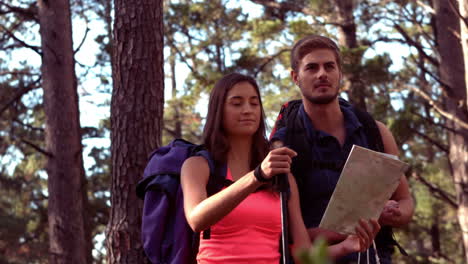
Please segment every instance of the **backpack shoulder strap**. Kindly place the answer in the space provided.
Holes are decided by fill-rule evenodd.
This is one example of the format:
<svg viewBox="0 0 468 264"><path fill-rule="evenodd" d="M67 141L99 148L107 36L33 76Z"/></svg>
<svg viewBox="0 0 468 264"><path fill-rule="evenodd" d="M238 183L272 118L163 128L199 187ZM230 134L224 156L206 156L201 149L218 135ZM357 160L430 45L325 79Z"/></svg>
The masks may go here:
<svg viewBox="0 0 468 264"><path fill-rule="evenodd" d="M384 147L383 142L380 131L376 122L369 113L354 108L354 112L359 120L363 126L366 137L370 148L377 151L382 152L384 152Z"/></svg>
<svg viewBox="0 0 468 264"><path fill-rule="evenodd" d="M273 139L272 138L276 132L277 131L282 128L287 126L287 124L291 118L295 117L298 112L299 108L302 103L302 100L298 99L299 100L293 100L286 103L282 105L282 106L275 122L275 124L270 135L270 139Z"/></svg>
<svg viewBox="0 0 468 264"><path fill-rule="evenodd" d="M226 181L226 165L222 165L217 163L212 157L210 153L205 149L203 149L194 154L196 156L200 156L204 158L207 162L210 170L210 174L207 185L207 195L210 196L216 193L226 186L229 185Z"/></svg>
<svg viewBox="0 0 468 264"><path fill-rule="evenodd" d="M370 149L381 152L384 152L384 147L382 138L376 121L368 112L360 110L352 105L343 98L339 98L339 102L341 106L351 107L353 112L356 116L363 126L364 132L366 136Z"/></svg>
<svg viewBox="0 0 468 264"><path fill-rule="evenodd" d="M151 153L149 160L143 174L143 178L138 182L136 189L137 196L142 199L144 196L147 189L153 185L155 178L160 175L170 175L177 179L179 178L182 165L188 157L192 156L192 154L199 146L182 139L175 139L167 145L158 148ZM161 186L167 186L164 182Z"/></svg>
<svg viewBox="0 0 468 264"><path fill-rule="evenodd" d="M282 128L286 128L284 142L285 145L300 154L293 158L292 171L293 175L294 175L299 187L301 184L301 172L306 171L311 164L310 159L310 145L305 133L303 122L299 114L299 110L302 104L302 99L287 102L282 106L274 127L273 131L270 137L271 140L276 131Z"/></svg>

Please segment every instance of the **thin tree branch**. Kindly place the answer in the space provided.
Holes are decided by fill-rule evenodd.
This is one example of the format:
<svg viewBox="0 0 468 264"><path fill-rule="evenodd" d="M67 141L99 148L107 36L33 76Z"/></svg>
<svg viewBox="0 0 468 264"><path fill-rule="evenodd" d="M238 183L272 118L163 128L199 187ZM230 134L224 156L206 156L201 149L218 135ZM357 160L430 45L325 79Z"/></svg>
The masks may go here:
<svg viewBox="0 0 468 264"><path fill-rule="evenodd" d="M20 141L21 142L31 147L37 151L50 158L53 158L53 154L43 149L39 146L27 140L23 139L19 139Z"/></svg>
<svg viewBox="0 0 468 264"><path fill-rule="evenodd" d="M0 108L0 116L2 115L4 111L10 107L13 103L20 99L25 94L38 87L36 84L40 82L41 78L38 78L38 79L28 85L29 86L22 87L19 89L18 90L14 96L4 105Z"/></svg>
<svg viewBox="0 0 468 264"><path fill-rule="evenodd" d="M425 140L439 148L439 149L447 154L449 153L449 146L443 144L433 139L425 134L418 131L418 130L411 128L410 128L412 131L413 132L417 134L417 135L421 137Z"/></svg>
<svg viewBox="0 0 468 264"><path fill-rule="evenodd" d="M288 2L283 2L279 3L275 1L267 0L250 0L253 2L263 6L278 9L284 12L289 11L297 12L309 15L312 15L313 13L311 9L305 6L301 6L297 4Z"/></svg>
<svg viewBox="0 0 468 264"><path fill-rule="evenodd" d="M431 118L426 117L416 112L411 111L411 114L415 115L425 120L423 121L432 125L436 126L454 133L461 133L461 132L454 129L443 124L434 122Z"/></svg>
<svg viewBox="0 0 468 264"><path fill-rule="evenodd" d="M468 29L468 19L464 17L463 16L461 13L459 8L457 8L456 3L455 4L454 0L449 0L449 3L453 11L463 22ZM459 1L458 5L464 4Z"/></svg>
<svg viewBox="0 0 468 264"><path fill-rule="evenodd" d="M176 132L175 131L175 130L170 129L166 126L165 125L163 129L168 133L172 136L170 137L175 137Z"/></svg>
<svg viewBox="0 0 468 264"><path fill-rule="evenodd" d="M14 33L13 33L7 29L7 28L0 24L0 26L8 35L19 43L24 47L32 49L34 51L42 57L42 52L41 52L39 47L30 45L21 40L14 35Z"/></svg>
<svg viewBox="0 0 468 264"><path fill-rule="evenodd" d="M10 9L4 12L0 12L0 16L9 13L13 13L21 15L24 19L28 20L32 20L36 22L40 22L37 16L37 8L36 3L34 3L30 4L28 8L15 7L5 3L4 1L0 1L0 5L2 5Z"/></svg>
<svg viewBox="0 0 468 264"><path fill-rule="evenodd" d="M435 66L437 67L439 66L439 62L434 58L430 56L425 52L423 47L409 36L407 32L400 26L398 24L394 24L394 28L402 35L407 42L409 44L417 49L419 53Z"/></svg>
<svg viewBox="0 0 468 264"><path fill-rule="evenodd" d="M10 32L14 32L18 27L20 27L24 20L20 19L17 23L11 26L9 30ZM6 37L10 35L7 34L3 34L2 37L1 41L4 42L9 39Z"/></svg>
<svg viewBox="0 0 468 264"><path fill-rule="evenodd" d="M85 33L82 40L81 41L79 45L74 52L75 55L81 48L85 41L90 30L90 29L87 25Z"/></svg>
<svg viewBox="0 0 468 264"><path fill-rule="evenodd" d="M168 40L169 44L176 52L181 59L183 63L187 66L197 79L201 80L205 83L208 83L208 80L197 72L193 66L189 64L190 63L186 60L186 56L184 56L178 47L174 44L174 40L170 37L168 35ZM193 57L192 60L194 60Z"/></svg>
<svg viewBox="0 0 468 264"><path fill-rule="evenodd" d="M2 51L5 51L3 52L10 50L19 48L23 48L23 45L19 43L15 42L13 43L12 43L8 45L6 45L2 47Z"/></svg>
<svg viewBox="0 0 468 264"><path fill-rule="evenodd" d="M13 71L6 71L0 72L0 74L1 76L6 75L23 75L34 76L38 76L41 74L37 73L31 73L30 71L24 70L18 70Z"/></svg>
<svg viewBox="0 0 468 264"><path fill-rule="evenodd" d="M256 78L259 73L271 62L276 58L280 56L283 53L290 50L289 48L287 48L279 50L276 54L263 58L264 62L258 68L255 72L254 74L254 78Z"/></svg>
<svg viewBox="0 0 468 264"><path fill-rule="evenodd" d="M430 6L426 4L419 0L416 0L415 2L429 13L434 15L435 14L435 10Z"/></svg>
<svg viewBox="0 0 468 264"><path fill-rule="evenodd" d="M448 93L449 92L447 88L450 87L449 85L444 82L437 76L426 68L422 63L417 63L419 68L426 74L427 74L432 78L439 83L444 91ZM415 61L416 61L416 58L412 55L410 55L411 58Z"/></svg>
<svg viewBox="0 0 468 264"><path fill-rule="evenodd" d="M46 131L43 128L37 127L32 126L28 124L26 124L15 118L14 120L13 118L13 122L17 123L24 127L25 127L34 131L38 131L43 133Z"/></svg>
<svg viewBox="0 0 468 264"><path fill-rule="evenodd" d="M362 43L364 45L372 47L377 43L382 42L387 42L385 43L394 42L405 44L406 43L405 41L401 39L396 38L382 37L384 36L380 37L379 37L371 41L367 40L363 40Z"/></svg>
<svg viewBox="0 0 468 264"><path fill-rule="evenodd" d="M432 183L431 183L420 175L413 171L412 176L414 177L419 181L429 188L430 191L437 197L451 206L455 209L457 209L458 205L456 201L456 197L446 192L441 188Z"/></svg>
<svg viewBox="0 0 468 264"><path fill-rule="evenodd" d="M414 86L408 85L406 85L407 88L413 91L423 98L424 99L440 114L449 120L456 123L465 129L468 129L468 123L467 123L460 119L456 116L446 111L436 102L427 94L425 92Z"/></svg>
<svg viewBox="0 0 468 264"><path fill-rule="evenodd" d="M412 24L416 26L417 27L419 31L426 40L433 50L434 48L435 50L435 41L433 35L432 36L427 33L424 29L422 25L423 25L423 17L421 17L421 21L416 20L416 18L412 19ZM434 8L433 10L432 7L428 6L421 2L422 1L417 0L418 4L419 4L429 12L427 13L434 14L435 14Z"/></svg>
<svg viewBox="0 0 468 264"><path fill-rule="evenodd" d="M452 93L451 92L450 89L450 85L441 80L440 78L426 68L424 64L424 61L420 59L416 59L414 55L412 54L411 53L410 57L418 66L420 70L422 70L424 74L427 74L437 82L439 83L442 90L448 94Z"/></svg>
<svg viewBox="0 0 468 264"><path fill-rule="evenodd" d="M85 41L90 30L90 28L88 26L89 22L87 18L85 17L87 16L84 16L86 25L86 28L85 33L82 39L80 44L78 46L74 52L75 55L81 48Z"/></svg>
<svg viewBox="0 0 468 264"><path fill-rule="evenodd" d="M278 10L281 14L285 14L287 12L291 12L300 13L311 16L312 16L313 19L314 14L313 10L310 8L306 6L302 5L298 5L297 3L287 2L280 2L268 0L251 0L251 2L270 8ZM334 18L333 16L329 17L327 16L325 20L328 22L319 23L319 25L333 25L339 27L344 25L343 23L330 21ZM284 19L280 19L283 20L284 22Z"/></svg>

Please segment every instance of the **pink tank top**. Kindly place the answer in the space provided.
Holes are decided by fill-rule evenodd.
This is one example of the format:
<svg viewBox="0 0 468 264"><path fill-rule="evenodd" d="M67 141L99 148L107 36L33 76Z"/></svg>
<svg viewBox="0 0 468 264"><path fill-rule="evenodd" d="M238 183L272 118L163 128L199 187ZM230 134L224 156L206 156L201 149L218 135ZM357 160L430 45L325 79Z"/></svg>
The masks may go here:
<svg viewBox="0 0 468 264"><path fill-rule="evenodd" d="M281 226L280 203L279 195L270 191L263 190L252 193L244 200L232 211L217 223L211 227L211 235L210 239L203 239L203 233L200 237L200 245L197 260L199 264L230 263L253 263L264 264L279 263L280 258L279 249L279 244L281 233ZM231 174L228 168L227 175L227 179L233 180Z"/></svg>

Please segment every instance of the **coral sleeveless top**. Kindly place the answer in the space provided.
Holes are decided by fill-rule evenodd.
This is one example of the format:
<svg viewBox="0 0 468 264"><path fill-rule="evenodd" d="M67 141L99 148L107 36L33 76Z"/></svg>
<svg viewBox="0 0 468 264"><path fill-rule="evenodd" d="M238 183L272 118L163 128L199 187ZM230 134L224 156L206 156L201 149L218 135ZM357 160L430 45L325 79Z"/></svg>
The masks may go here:
<svg viewBox="0 0 468 264"><path fill-rule="evenodd" d="M251 263L266 264L279 263L280 257L279 248L279 244L281 233L281 221L280 202L279 195L270 191L263 190L252 193L245 199L232 211L217 223L211 226L211 230L210 239L203 239L203 233L200 237L200 245L197 260L198 264L232 263ZM232 180L232 176L228 168L226 178Z"/></svg>

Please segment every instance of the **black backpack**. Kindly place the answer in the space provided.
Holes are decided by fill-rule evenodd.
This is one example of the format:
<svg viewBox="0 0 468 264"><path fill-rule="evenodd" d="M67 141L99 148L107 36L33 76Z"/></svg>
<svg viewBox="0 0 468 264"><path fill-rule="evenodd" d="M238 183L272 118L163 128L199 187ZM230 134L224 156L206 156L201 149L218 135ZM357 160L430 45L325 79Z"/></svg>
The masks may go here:
<svg viewBox="0 0 468 264"><path fill-rule="evenodd" d="M298 186L301 186L301 178L297 176L302 174L298 172L307 170L311 167L333 169L331 170L342 171L345 161L337 162L318 161L310 160L310 146L302 120L299 114L299 109L302 104L302 100L294 100L286 103L282 106L271 134L273 136L277 130L287 126L285 141L285 145L290 147L301 154L295 157L291 170L296 179ZM358 109L342 98L338 98L340 106L351 108L363 127L367 140L370 149L384 153L384 147L380 131L376 122L369 113ZM398 247L399 251L406 256L408 255L405 250L401 247L395 239L393 233L392 228L388 226L383 226L375 239L377 246L393 245Z"/></svg>

